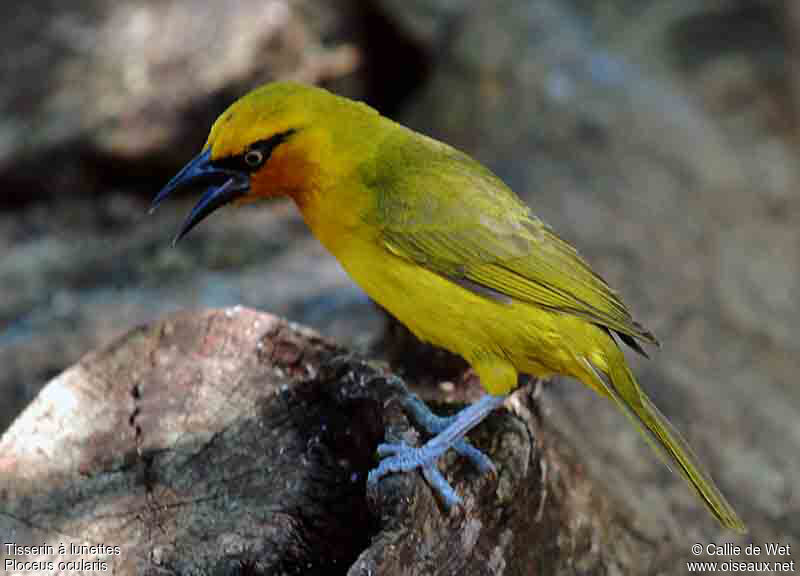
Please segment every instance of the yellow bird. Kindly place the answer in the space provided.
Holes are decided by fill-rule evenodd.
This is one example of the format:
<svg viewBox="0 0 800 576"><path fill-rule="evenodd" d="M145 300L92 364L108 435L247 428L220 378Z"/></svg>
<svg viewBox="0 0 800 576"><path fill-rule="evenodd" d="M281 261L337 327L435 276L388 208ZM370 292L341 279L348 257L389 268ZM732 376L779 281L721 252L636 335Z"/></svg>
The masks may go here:
<svg viewBox="0 0 800 576"><path fill-rule="evenodd" d="M459 354L472 365L488 394L452 418L437 418L413 396L405 403L418 423L436 435L420 448L388 443L378 447L383 460L368 476L372 484L388 473L420 469L448 507L459 503L457 495L436 468L436 460L451 446L472 460L482 471L494 469L490 460L465 441L464 435L497 407L517 384L519 372L541 377L562 374L576 378L617 405L631 419L658 454L680 472L715 517L726 527L744 533L744 524L697 461L687 444L647 397L628 368L617 339L644 354L639 342L656 343L654 336L634 320L620 299L569 244L558 237L493 173L460 151L387 119L368 106L314 87L289 83L271 83L254 90L230 106L215 122L202 152L166 185L153 202L153 209L177 188L201 182L207 189L177 235L176 242L211 212L230 202L284 196L292 198L312 232L362 288L422 340Z"/></svg>

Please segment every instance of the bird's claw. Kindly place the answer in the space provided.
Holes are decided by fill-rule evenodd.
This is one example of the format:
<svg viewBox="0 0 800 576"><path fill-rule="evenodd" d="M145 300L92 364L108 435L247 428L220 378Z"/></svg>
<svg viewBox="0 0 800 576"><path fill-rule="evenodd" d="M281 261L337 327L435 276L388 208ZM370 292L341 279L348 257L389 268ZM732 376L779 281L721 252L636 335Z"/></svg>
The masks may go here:
<svg viewBox="0 0 800 576"><path fill-rule="evenodd" d="M397 443L382 443L377 446L376 451L377 456L382 459L396 454L405 448L409 448L409 446L403 442L399 442Z"/></svg>
<svg viewBox="0 0 800 576"><path fill-rule="evenodd" d="M401 441L393 443L382 443L377 446L376 453L382 459L376 468L370 471L368 475L368 484L374 487L381 478L392 473L405 472L420 469L424 477L433 490L437 493L445 507L448 511L461 504L461 499L439 470L437 466L437 460L445 451L440 449L432 449L433 445L429 443L418 448ZM495 478L498 472L489 457L473 446L466 440L462 438L452 444L452 448L472 462L481 474L491 473Z"/></svg>
<svg viewBox="0 0 800 576"><path fill-rule="evenodd" d="M458 415L443 417L434 414L430 409L416 394L408 393L402 400L403 406L415 424L423 428L431 435L439 434L455 421ZM479 450L470 444L468 440L462 438L455 442L452 447L461 455L469 460L478 470L482 474L490 473L496 477L498 471L491 460Z"/></svg>
<svg viewBox="0 0 800 576"><path fill-rule="evenodd" d="M461 505L462 501L461 499L439 470L434 463L424 467L421 470L424 477L433 490L438 494L444 506L448 512L454 508Z"/></svg>
<svg viewBox="0 0 800 576"><path fill-rule="evenodd" d="M438 495L448 511L461 504L461 499L436 466L436 457L431 457L424 454L421 449L410 446L404 442L395 443L381 443L376 450L378 456L383 458L377 467L370 471L368 475L368 484L374 485L383 477L392 473L408 471L419 468L427 482ZM487 457L473 448L483 458L494 468Z"/></svg>
<svg viewBox="0 0 800 576"><path fill-rule="evenodd" d="M495 477L497 476L497 470L491 459L482 452L473 446L466 440L462 440L454 444L453 448L462 456L471 462L478 470L481 475L490 474Z"/></svg>
<svg viewBox="0 0 800 576"><path fill-rule="evenodd" d="M488 457L468 443L464 436L492 411L502 405L505 397L486 395L451 418L441 418L433 414L419 398L412 394L405 394L404 407L415 422L435 436L419 447L412 447L403 442L382 444L377 449L378 456L385 457L368 475L368 484L373 486L384 476L390 473L403 472L420 469L429 484L440 497L448 510L462 502L436 466L436 462L449 448L453 448L472 462L482 473L491 472L496 475L496 469Z"/></svg>

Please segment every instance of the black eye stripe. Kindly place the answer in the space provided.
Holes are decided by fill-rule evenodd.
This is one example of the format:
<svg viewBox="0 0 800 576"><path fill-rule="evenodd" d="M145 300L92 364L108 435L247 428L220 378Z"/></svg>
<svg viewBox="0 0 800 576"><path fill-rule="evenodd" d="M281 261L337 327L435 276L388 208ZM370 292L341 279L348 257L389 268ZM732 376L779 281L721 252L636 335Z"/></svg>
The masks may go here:
<svg viewBox="0 0 800 576"><path fill-rule="evenodd" d="M287 140L290 136L296 132L293 128L292 129L276 134L267 139L258 141L249 146L247 150L258 150L262 152L265 159L269 158L273 150L279 145Z"/></svg>
<svg viewBox="0 0 800 576"><path fill-rule="evenodd" d="M241 154L220 159L213 162L214 166L220 169L244 172L250 172L258 168L250 165L245 162L244 158L248 151L259 150L263 155L262 165L268 160L273 150L297 131L293 129L276 134L266 139L254 142Z"/></svg>

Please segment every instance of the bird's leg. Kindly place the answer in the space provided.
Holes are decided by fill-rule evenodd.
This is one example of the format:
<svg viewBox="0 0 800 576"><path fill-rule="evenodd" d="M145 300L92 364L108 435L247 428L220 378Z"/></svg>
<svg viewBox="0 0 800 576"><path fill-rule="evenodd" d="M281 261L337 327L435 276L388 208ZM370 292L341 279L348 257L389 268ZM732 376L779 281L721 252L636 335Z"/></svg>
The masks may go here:
<svg viewBox="0 0 800 576"><path fill-rule="evenodd" d="M412 418L427 430L432 430L436 435L419 448L411 447L404 443L382 444L378 446L378 455L384 458L376 468L369 472L368 483L373 485L385 475L395 472L403 472L420 468L429 484L439 495L448 509L460 503L460 499L436 467L436 460L452 447L473 461L481 471L494 470L494 466L488 458L466 442L463 437L476 426L491 412L503 404L506 396L496 396L487 394L473 404L465 408L453 417L441 418L433 415L419 398L405 399L404 406L410 411Z"/></svg>
<svg viewBox="0 0 800 576"><path fill-rule="evenodd" d="M418 395L409 391L404 382L396 376L389 376L389 383L397 389L404 410L416 426L424 429L432 436L439 434L458 417L458 414L447 417L437 416ZM468 442L467 438L461 438L453 444L452 448L458 453L471 461L481 474L491 473L496 474L496 470L491 460ZM379 446L379 455L383 457L391 454L390 452L382 453ZM429 480L431 484L436 483Z"/></svg>
<svg viewBox="0 0 800 576"><path fill-rule="evenodd" d="M460 413L447 417L437 416L415 393L407 393L402 400L402 406L413 422L418 426L426 430L430 435L435 436L443 431L459 417ZM467 439L463 437L452 444L452 448L458 453L468 459L483 474L490 473L496 473L496 469L489 458L469 443Z"/></svg>

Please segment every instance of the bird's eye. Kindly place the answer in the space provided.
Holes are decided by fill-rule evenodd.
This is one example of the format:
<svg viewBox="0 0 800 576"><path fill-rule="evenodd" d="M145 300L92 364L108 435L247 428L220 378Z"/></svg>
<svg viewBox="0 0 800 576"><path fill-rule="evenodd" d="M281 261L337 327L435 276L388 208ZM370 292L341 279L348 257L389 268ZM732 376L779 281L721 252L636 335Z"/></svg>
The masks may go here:
<svg viewBox="0 0 800 576"><path fill-rule="evenodd" d="M264 161L264 154L259 150L253 149L245 153L244 157L244 161L249 167L253 168L257 168L261 166Z"/></svg>

